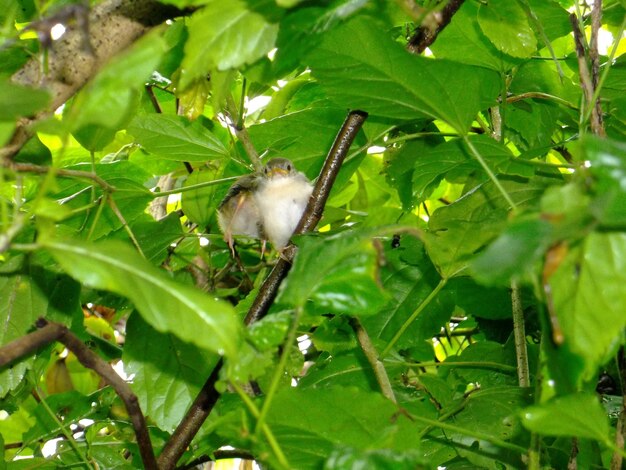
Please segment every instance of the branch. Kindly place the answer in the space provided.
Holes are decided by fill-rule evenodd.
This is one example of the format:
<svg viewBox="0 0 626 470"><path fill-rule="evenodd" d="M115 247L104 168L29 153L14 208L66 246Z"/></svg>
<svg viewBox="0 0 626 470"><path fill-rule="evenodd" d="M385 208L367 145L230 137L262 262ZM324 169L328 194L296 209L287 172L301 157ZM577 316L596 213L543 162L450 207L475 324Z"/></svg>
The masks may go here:
<svg viewBox="0 0 626 470"><path fill-rule="evenodd" d="M519 386L525 388L530 387L530 377L528 361L528 357L526 339L524 315L521 296L521 288L517 282L513 282L511 291L513 324L518 378Z"/></svg>
<svg viewBox="0 0 626 470"><path fill-rule="evenodd" d="M453 16L463 4L464 0L449 0L447 4L439 11L434 11L428 14L424 21L416 30L408 42L407 46L407 50L412 53L417 54L421 53L434 42L438 35L450 22Z"/></svg>
<svg viewBox="0 0 626 470"><path fill-rule="evenodd" d="M11 159L21 148L32 135L32 125L47 116L74 95L88 80L94 76L102 65L129 46L153 27L174 16L181 13L178 9L164 5L154 0L106 0L91 9L88 20L89 28L88 44L92 47L85 47L84 29L79 26L69 26L62 38L52 44L48 54L48 70L45 76L42 75L40 57L35 57L11 77L14 83L48 90L53 98L48 110L30 120L24 119L19 122L11 140L1 153L2 158Z"/></svg>
<svg viewBox="0 0 626 470"><path fill-rule="evenodd" d="M325 204L342 163L367 116L366 112L356 111L349 114L343 124L327 156L306 209L294 234L301 234L314 228L320 220ZM159 469L167 470L174 468L177 462L210 413L220 395L215 386L224 361L220 360L207 380L185 416L174 432L158 458ZM262 285L245 319L246 326L265 317L277 294L279 286L289 271L297 248L291 243L284 249L281 257Z"/></svg>
<svg viewBox="0 0 626 470"><path fill-rule="evenodd" d="M591 117L591 124L592 132L603 137L605 134L601 119L601 109L599 105L599 98L594 104L594 83L586 59L583 34L579 26L576 14L572 13L569 17L572 27L574 35L575 48L577 56L579 68L579 74L581 86L585 99L585 109L592 108Z"/></svg>
<svg viewBox="0 0 626 470"><path fill-rule="evenodd" d="M110 365L91 350L64 325L57 323L50 323L41 317L37 322L38 330L15 340L0 349L0 367L16 360L25 355L31 354L40 348L55 341L59 341L73 352L82 365L93 370L113 388L124 403L134 428L144 467L151 470L157 467L145 419L139 406L137 398L128 385L114 370Z"/></svg>
<svg viewBox="0 0 626 470"><path fill-rule="evenodd" d="M350 324L355 333L360 346L372 368L378 383L384 396L394 403L397 403L389 378L383 363L380 359L374 346L367 332L363 327L358 318L354 317L350 319Z"/></svg>

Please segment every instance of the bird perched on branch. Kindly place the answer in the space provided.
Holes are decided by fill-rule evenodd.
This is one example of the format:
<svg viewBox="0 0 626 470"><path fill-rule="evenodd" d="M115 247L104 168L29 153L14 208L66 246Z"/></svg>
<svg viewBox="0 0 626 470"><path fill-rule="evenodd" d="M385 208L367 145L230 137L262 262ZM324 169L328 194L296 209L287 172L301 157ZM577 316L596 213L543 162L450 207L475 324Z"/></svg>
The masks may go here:
<svg viewBox="0 0 626 470"><path fill-rule="evenodd" d="M218 208L218 222L231 251L233 251L233 235L240 235L270 241L276 250L282 250L287 244L303 213L313 189L312 185L305 175L297 171L290 160L283 158L274 158L267 163L261 172L242 177L233 184Z"/></svg>

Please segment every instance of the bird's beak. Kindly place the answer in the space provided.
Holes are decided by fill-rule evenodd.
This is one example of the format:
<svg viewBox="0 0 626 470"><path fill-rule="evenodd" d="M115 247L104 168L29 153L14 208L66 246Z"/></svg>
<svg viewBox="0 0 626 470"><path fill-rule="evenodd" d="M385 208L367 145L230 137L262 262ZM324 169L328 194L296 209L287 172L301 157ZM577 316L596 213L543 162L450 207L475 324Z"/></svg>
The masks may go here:
<svg viewBox="0 0 626 470"><path fill-rule="evenodd" d="M289 171L281 167L275 167L271 169L269 173L269 177L281 176L285 176L289 175Z"/></svg>

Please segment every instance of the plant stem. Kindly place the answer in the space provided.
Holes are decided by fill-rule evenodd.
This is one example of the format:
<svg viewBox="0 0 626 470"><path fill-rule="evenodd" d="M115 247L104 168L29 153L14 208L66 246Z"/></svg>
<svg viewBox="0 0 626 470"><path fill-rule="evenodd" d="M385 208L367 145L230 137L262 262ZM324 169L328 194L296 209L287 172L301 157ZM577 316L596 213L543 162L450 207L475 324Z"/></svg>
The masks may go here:
<svg viewBox="0 0 626 470"><path fill-rule="evenodd" d="M446 284L448 279L443 277L435 288L403 324L390 341L380 355L380 358L385 358L393 348L400 338L417 317L434 299Z"/></svg>
<svg viewBox="0 0 626 470"><path fill-rule="evenodd" d="M283 346L282 352L277 366L272 377L270 384L261 409L258 418L255 432L258 432L264 424L265 419L285 369L286 363L296 338L297 329L303 308L299 306L295 310L291 326Z"/></svg>
<svg viewBox="0 0 626 470"><path fill-rule="evenodd" d="M269 444L281 465L286 469L291 468L290 465L271 430L267 424L263 423L261 428ZM257 425L258 427L261 412L252 400L239 385L231 381L230 383L233 388L240 397L248 409L255 418L257 418Z"/></svg>
<svg viewBox="0 0 626 470"><path fill-rule="evenodd" d="M367 332L362 325L358 318L352 316L350 323L355 333L360 346L372 368L374 374L384 396L394 403L397 403L390 381L383 363L378 356L377 352Z"/></svg>
<svg viewBox="0 0 626 470"><path fill-rule="evenodd" d="M500 370L501 372L513 373L517 370L516 367L494 362L458 362L452 361L438 362L432 361L415 363L411 362L389 359L384 362L401 365L413 368L439 367L466 368L480 368Z"/></svg>
<svg viewBox="0 0 626 470"><path fill-rule="evenodd" d="M467 136L463 136L463 139L470 151L482 167L503 197L506 201L513 212L517 212L518 208L515 203L485 161L476 148L468 138Z"/></svg>
<svg viewBox="0 0 626 470"><path fill-rule="evenodd" d="M195 184L187 186L166 191L150 192L150 194L153 198L157 198L182 193L199 189L206 187L217 185L225 183L229 183L239 178L235 176L234 177L230 177L213 180Z"/></svg>
<svg viewBox="0 0 626 470"><path fill-rule="evenodd" d="M525 453L527 450L522 447L503 440L497 437L478 431L468 429L424 417L411 414L410 417L415 421L424 423L433 427L457 433L489 442L497 446L517 452L521 454Z"/></svg>
<svg viewBox="0 0 626 470"><path fill-rule="evenodd" d="M511 293L512 305L513 326L515 345L519 386L525 388L530 387L530 379L527 348L526 340L524 315L521 297L521 290L519 284L513 280Z"/></svg>
<svg viewBox="0 0 626 470"><path fill-rule="evenodd" d="M47 403L43 393L41 389L37 386L34 386L40 398L40 402L45 410L49 415L55 422L65 437L69 444L83 463L89 468L94 468L94 467L85 456L82 451L79 447L70 431L68 430Z"/></svg>

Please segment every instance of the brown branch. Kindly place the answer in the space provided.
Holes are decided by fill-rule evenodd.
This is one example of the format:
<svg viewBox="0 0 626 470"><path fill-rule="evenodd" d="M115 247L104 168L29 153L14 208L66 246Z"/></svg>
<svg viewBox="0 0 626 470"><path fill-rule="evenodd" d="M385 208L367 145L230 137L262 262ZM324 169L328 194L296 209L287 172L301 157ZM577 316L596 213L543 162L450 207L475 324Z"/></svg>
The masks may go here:
<svg viewBox="0 0 626 470"><path fill-rule="evenodd" d="M579 68L579 76L581 85L585 98L585 109L592 108L591 117L591 124L592 132L601 136L605 135L601 119L601 109L599 105L599 99L593 104L594 90L593 79L587 63L585 51L583 34L579 26L577 16L573 13L568 16L573 28L575 47Z"/></svg>
<svg viewBox="0 0 626 470"><path fill-rule="evenodd" d="M379 386L384 396L394 403L397 403L389 378L383 363L380 359L376 350L367 332L362 325L358 318L354 317L350 319L350 325L355 333L360 346L371 366Z"/></svg>
<svg viewBox="0 0 626 470"><path fill-rule="evenodd" d="M327 156L306 209L294 234L301 234L314 228L319 221L333 184L351 145L367 117L367 113L359 111L349 113ZM174 432L164 448L158 459L159 468L165 470L173 469L177 462L210 413L221 394L214 388L224 362L220 360L207 380L185 416ZM291 267L291 262L296 251L296 247L290 243L283 251L282 256L264 282L245 319L246 326L259 320L265 316L276 296L279 287Z"/></svg>
<svg viewBox="0 0 626 470"><path fill-rule="evenodd" d="M428 14L424 21L416 30L408 42L407 46L407 50L412 53L419 54L421 53L434 42L438 35L450 22L453 16L463 4L464 0L449 0L445 6L439 11L434 11Z"/></svg>
<svg viewBox="0 0 626 470"><path fill-rule="evenodd" d="M55 169L50 167L27 163L14 163L6 160L2 162L5 167L19 173L19 172L39 174L46 174L52 171L58 176L65 177L90 180L102 187L102 189L110 193L114 192L116 188L94 173L86 171L65 169Z"/></svg>
<svg viewBox="0 0 626 470"><path fill-rule="evenodd" d="M42 347L58 340L62 336L63 331L58 324L52 324L46 325L35 331L12 341L0 348L0 369L11 363L25 356L30 355Z"/></svg>
<svg viewBox="0 0 626 470"><path fill-rule="evenodd" d="M591 28L591 34L589 48L589 55L591 66L591 79L594 95L599 85L599 77L600 65L598 47L598 36L601 25L602 9L602 0L595 0L592 7L591 16L592 21ZM605 133L603 125L602 112L599 96L594 103L589 104L594 107L592 114L592 119L591 123L593 132L604 137Z"/></svg>
<svg viewBox="0 0 626 470"><path fill-rule="evenodd" d="M55 341L59 341L73 352L82 365L96 372L107 383L113 388L124 403L136 434L137 442L143 462L144 468L152 470L157 468L152 446L145 419L138 403L138 399L129 386L114 370L111 365L98 356L90 349L64 325L57 323L50 323L41 317L37 322L38 330L15 340L0 349L0 368L26 355L31 354L40 348Z"/></svg>
<svg viewBox="0 0 626 470"><path fill-rule="evenodd" d="M91 78L95 75L101 66L130 45L155 26L170 18L180 14L181 11L153 0L105 0L92 8L89 13L88 23L89 37L85 42L85 28L78 25L69 25L65 34L57 41L53 42L48 54L47 74L42 76L40 57L34 58L12 76L13 83L44 89L50 92L52 99L49 109L31 120L24 119L20 121L9 144L1 151L0 156L10 159L16 154L32 135L31 126L39 120L46 117L70 98ZM85 47L87 41L93 48Z"/></svg>

